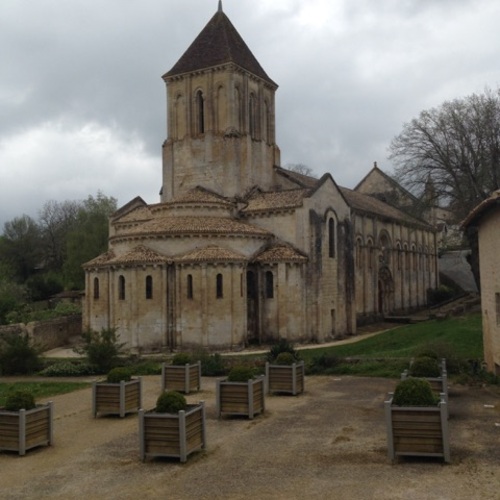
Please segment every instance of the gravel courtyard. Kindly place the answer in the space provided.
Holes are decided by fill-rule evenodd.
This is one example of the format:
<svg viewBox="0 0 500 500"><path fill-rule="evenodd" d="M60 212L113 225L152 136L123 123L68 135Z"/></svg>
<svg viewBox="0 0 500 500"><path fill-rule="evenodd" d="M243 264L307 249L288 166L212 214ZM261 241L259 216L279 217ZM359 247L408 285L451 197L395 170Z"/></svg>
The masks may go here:
<svg viewBox="0 0 500 500"><path fill-rule="evenodd" d="M402 459L392 465L387 456L383 404L386 394L396 386L393 380L357 377L306 377L306 392L298 397L272 396L266 398L266 414L253 419L227 418L219 420L215 417L215 379L204 378L201 392L187 396L190 402L205 400L207 407L207 450L192 455L184 465L174 460L160 459L140 462L137 433L138 421L136 413L123 418L111 417L93 418L91 414L91 388L52 398L55 404L55 446L31 450L23 457L0 451L0 499L142 499L157 498L180 499L300 499L500 499L500 387L450 387L450 434L452 463L448 465L433 459ZM144 408L153 408L160 389L159 376L144 377Z"/></svg>

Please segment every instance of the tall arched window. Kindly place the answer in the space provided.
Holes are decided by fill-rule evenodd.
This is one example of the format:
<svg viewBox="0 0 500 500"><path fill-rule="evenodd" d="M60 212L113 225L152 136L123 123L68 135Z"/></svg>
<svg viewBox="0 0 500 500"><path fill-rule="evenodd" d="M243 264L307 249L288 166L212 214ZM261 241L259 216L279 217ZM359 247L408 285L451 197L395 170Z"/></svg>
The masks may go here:
<svg viewBox="0 0 500 500"><path fill-rule="evenodd" d="M118 296L119 300L125 300L125 295L126 297L125 290L125 279L123 275L121 275L119 276L118 285Z"/></svg>
<svg viewBox="0 0 500 500"><path fill-rule="evenodd" d="M328 223L328 254L330 258L334 258L335 256L335 222L333 218L329 218Z"/></svg>
<svg viewBox="0 0 500 500"><path fill-rule="evenodd" d="M370 240L369 240L367 245L368 253L368 257L367 255L368 261L368 269L372 270L374 267L374 251L373 242Z"/></svg>
<svg viewBox="0 0 500 500"><path fill-rule="evenodd" d="M356 241L356 251L355 255L356 261L356 265L358 269L363 269L363 263L362 246L362 242L361 238L357 238Z"/></svg>
<svg viewBox="0 0 500 500"><path fill-rule="evenodd" d="M95 276L93 283L93 298L95 299L99 299L100 292L99 289L99 279L96 277Z"/></svg>
<svg viewBox="0 0 500 500"><path fill-rule="evenodd" d="M216 298L223 298L223 275L219 273L216 277Z"/></svg>
<svg viewBox="0 0 500 500"><path fill-rule="evenodd" d="M274 296L274 277L272 272L268 270L265 274L266 292L266 298L270 299L275 297Z"/></svg>
<svg viewBox="0 0 500 500"><path fill-rule="evenodd" d="M256 138L257 132L256 106L256 101L255 97L252 93L250 96L249 103L249 131L251 138Z"/></svg>
<svg viewBox="0 0 500 500"><path fill-rule="evenodd" d="M193 299L193 278L191 274L188 274L187 277L187 298L189 299Z"/></svg>
<svg viewBox="0 0 500 500"><path fill-rule="evenodd" d="M146 278L145 287L145 293L146 299L152 299L153 297L153 281L152 276L148 275Z"/></svg>
<svg viewBox="0 0 500 500"><path fill-rule="evenodd" d="M197 131L200 135L205 133L205 116L204 99L203 94L200 89L196 94L196 111L197 115L196 120L197 118Z"/></svg>

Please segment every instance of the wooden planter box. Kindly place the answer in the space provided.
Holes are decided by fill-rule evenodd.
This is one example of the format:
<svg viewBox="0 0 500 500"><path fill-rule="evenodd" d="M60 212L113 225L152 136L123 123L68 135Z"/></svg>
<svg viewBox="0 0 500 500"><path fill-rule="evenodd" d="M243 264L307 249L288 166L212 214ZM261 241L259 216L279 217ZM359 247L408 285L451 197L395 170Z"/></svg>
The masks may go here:
<svg viewBox="0 0 500 500"><path fill-rule="evenodd" d="M266 372L266 383L267 387L266 393L284 393L296 395L304 391L305 370L304 361L290 365L284 365L270 364L266 362L265 368Z"/></svg>
<svg viewBox="0 0 500 500"><path fill-rule="evenodd" d="M419 456L442 457L445 462L450 462L450 450L447 414L447 404L442 394L438 405L429 407L401 407L392 405L392 393L390 399L384 402L387 429L388 451L389 458L393 460L398 456Z"/></svg>
<svg viewBox="0 0 500 500"><path fill-rule="evenodd" d="M153 410L149 411L139 410L139 416L140 457L144 462L147 457L168 457L179 458L181 462L185 462L190 454L206 447L205 405L203 401L196 405L189 405L185 411L180 411L176 414L164 413L157 413Z"/></svg>
<svg viewBox="0 0 500 500"><path fill-rule="evenodd" d="M188 394L192 391L198 391L201 387L201 361L196 362L198 363L182 365L171 365L164 363L162 365L161 386L162 392L166 390L173 390L187 394Z"/></svg>
<svg viewBox="0 0 500 500"><path fill-rule="evenodd" d="M265 411L265 377L261 376L246 382L231 382L226 379L219 379L216 383L216 411L218 419L224 415L235 415L246 416L251 419L256 415Z"/></svg>
<svg viewBox="0 0 500 500"><path fill-rule="evenodd" d="M92 413L96 418L98 413L103 414L111 414L118 415L123 418L128 413L138 411L142 405L142 379L139 377L128 382L122 381L119 383L97 382L93 382L92 387Z"/></svg>
<svg viewBox="0 0 500 500"><path fill-rule="evenodd" d="M39 405L35 408L30 410L9 411L0 409L0 450L15 451L21 455L25 455L26 451L37 446L52 445L53 441L53 402Z"/></svg>

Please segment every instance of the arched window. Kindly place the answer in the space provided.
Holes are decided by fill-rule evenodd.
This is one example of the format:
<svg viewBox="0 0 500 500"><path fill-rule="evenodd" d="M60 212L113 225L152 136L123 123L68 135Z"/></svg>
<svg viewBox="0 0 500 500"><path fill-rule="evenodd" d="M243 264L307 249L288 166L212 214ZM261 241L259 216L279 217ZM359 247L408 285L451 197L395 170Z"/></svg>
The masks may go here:
<svg viewBox="0 0 500 500"><path fill-rule="evenodd" d="M250 96L249 103L249 131L251 138L255 139L257 134L257 130L256 109L256 101L255 97L252 93Z"/></svg>
<svg viewBox="0 0 500 500"><path fill-rule="evenodd" d="M219 273L216 277L216 298L223 298L223 275Z"/></svg>
<svg viewBox="0 0 500 500"><path fill-rule="evenodd" d="M196 97L197 129L198 134L204 134L205 130L205 118L204 99L203 94L201 90L196 93Z"/></svg>
<svg viewBox="0 0 500 500"><path fill-rule="evenodd" d="M372 270L374 267L374 251L373 242L370 240L369 240L367 245L368 253L368 269Z"/></svg>
<svg viewBox="0 0 500 500"><path fill-rule="evenodd" d="M397 270L401 270L402 268L402 252L400 243L397 243L396 247L397 249Z"/></svg>
<svg viewBox="0 0 500 500"><path fill-rule="evenodd" d="M188 274L187 277L187 298L189 299L193 299L193 278L191 274Z"/></svg>
<svg viewBox="0 0 500 500"><path fill-rule="evenodd" d="M265 275L266 289L266 298L270 299L274 298L274 277L272 272L271 271L267 271Z"/></svg>
<svg viewBox="0 0 500 500"><path fill-rule="evenodd" d="M95 299L99 299L100 292L99 289L99 279L96 277L95 276L93 283L93 298Z"/></svg>
<svg viewBox="0 0 500 500"><path fill-rule="evenodd" d="M125 295L126 297L125 290L125 279L123 275L121 275L119 276L118 287L118 296L119 300L125 300Z"/></svg>
<svg viewBox="0 0 500 500"><path fill-rule="evenodd" d="M145 287L145 293L146 299L152 299L153 297L153 281L152 276L148 275L146 278Z"/></svg>
<svg viewBox="0 0 500 500"><path fill-rule="evenodd" d="M335 258L335 222L333 218L329 218L328 223L328 254L330 258Z"/></svg>
<svg viewBox="0 0 500 500"><path fill-rule="evenodd" d="M361 238L357 238L356 241L356 247L355 251L356 251L355 255L356 261L356 265L358 269L362 269L363 267L362 246L362 242Z"/></svg>

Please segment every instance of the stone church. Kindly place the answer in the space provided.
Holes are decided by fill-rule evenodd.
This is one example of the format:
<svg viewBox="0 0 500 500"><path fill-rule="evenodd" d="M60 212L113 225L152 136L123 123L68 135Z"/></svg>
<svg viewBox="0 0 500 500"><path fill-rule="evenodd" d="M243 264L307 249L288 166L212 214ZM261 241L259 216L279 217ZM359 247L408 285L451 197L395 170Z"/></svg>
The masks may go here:
<svg viewBox="0 0 500 500"><path fill-rule="evenodd" d="M221 1L217 12L170 71L163 75L167 92L167 138L163 145L163 177L159 203L149 205L137 196L110 217L109 250L84 265L87 280L83 328L97 330L113 327L130 348L146 350L161 349L188 349L198 345L211 350L240 348L249 344L270 343L284 337L292 342L323 342L355 333L358 324L424 306L427 289L438 285L436 234L433 227L371 194L366 182L356 190L340 187L328 172L318 179L282 168L276 139L275 94L278 86L266 73L223 11Z"/></svg>

